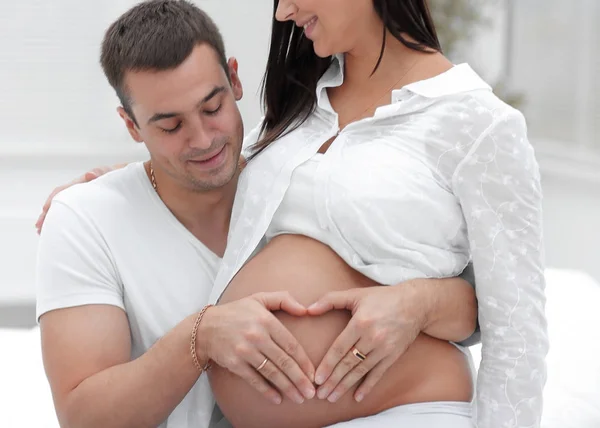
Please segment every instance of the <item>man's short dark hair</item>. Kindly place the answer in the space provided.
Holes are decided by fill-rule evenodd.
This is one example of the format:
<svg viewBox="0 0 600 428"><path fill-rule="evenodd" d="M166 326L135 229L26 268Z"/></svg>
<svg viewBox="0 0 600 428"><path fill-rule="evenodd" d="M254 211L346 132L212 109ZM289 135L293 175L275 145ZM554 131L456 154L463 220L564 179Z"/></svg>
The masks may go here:
<svg viewBox="0 0 600 428"><path fill-rule="evenodd" d="M181 0L148 0L135 6L124 14L107 29L102 45L101 54L101 64L108 81L115 90L123 107L132 119L137 124L131 110L131 101L124 83L126 72L153 70L160 71L173 69L183 63L197 45L205 43L214 49L225 72L229 75L223 39L217 26L207 14L189 1Z"/></svg>

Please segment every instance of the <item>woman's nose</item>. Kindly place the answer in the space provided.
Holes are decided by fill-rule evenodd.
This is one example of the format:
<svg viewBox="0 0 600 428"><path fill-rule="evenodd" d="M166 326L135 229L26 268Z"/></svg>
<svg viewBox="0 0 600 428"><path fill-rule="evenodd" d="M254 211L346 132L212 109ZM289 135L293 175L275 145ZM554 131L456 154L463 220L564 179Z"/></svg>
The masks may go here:
<svg viewBox="0 0 600 428"><path fill-rule="evenodd" d="M295 15L297 12L297 8L292 0L280 0L278 4L276 12L275 17L278 21L283 22L293 20Z"/></svg>

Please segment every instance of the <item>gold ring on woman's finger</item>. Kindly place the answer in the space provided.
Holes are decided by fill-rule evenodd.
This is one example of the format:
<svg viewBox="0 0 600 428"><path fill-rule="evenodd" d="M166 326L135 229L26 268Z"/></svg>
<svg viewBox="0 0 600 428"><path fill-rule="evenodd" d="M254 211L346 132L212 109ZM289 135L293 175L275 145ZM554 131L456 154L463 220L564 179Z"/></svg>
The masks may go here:
<svg viewBox="0 0 600 428"><path fill-rule="evenodd" d="M255 369L258 371L260 371L267 363L268 362L268 358L265 358L263 362Z"/></svg>

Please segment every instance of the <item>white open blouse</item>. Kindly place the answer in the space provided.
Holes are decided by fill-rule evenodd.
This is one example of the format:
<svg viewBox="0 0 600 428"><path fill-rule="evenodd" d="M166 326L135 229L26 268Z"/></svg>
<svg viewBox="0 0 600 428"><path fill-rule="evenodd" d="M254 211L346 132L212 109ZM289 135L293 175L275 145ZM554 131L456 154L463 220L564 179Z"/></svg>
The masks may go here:
<svg viewBox="0 0 600 428"><path fill-rule="evenodd" d="M307 234L330 246L353 268L381 284L394 285L413 278L458 276L471 260L474 266L482 345L482 360L478 375L474 417L479 428L540 427L542 392L546 378L545 357L548 350L544 291L541 193L539 172L522 114L499 100L484 81L466 64L458 65L436 77L411 84L392 93L391 104L378 108L373 117L350 124L339 133L337 115L328 101L327 89L343 83L344 57L338 55L317 86L317 110L298 129L282 137L250 162L240 177L226 253L210 300L215 303L238 270L272 237L280 233ZM259 127L250 132L245 142L246 149L258 139ZM322 144L340 133L324 155L316 155ZM289 212L300 208L299 200L307 214Z"/></svg>

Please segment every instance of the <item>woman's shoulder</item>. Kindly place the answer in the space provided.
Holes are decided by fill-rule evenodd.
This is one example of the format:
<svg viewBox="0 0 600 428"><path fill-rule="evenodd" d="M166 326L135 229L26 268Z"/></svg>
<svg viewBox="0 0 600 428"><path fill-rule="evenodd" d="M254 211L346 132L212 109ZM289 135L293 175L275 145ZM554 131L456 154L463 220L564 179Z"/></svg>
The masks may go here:
<svg viewBox="0 0 600 428"><path fill-rule="evenodd" d="M478 89L470 91L448 95L437 99L428 109L426 116L432 127L433 131L444 137L446 141L464 147L469 146L495 129L512 128L526 131L525 118L522 112L502 99L491 90Z"/></svg>
<svg viewBox="0 0 600 428"><path fill-rule="evenodd" d="M443 96L432 103L421 116L422 120L415 121L414 126L418 126L421 131L426 152L441 175L449 179L454 176L460 165L478 158L491 149L491 144L481 144L493 139L494 147L510 150L518 147L528 149L527 129L525 119L521 112L501 99L490 90L477 90Z"/></svg>

